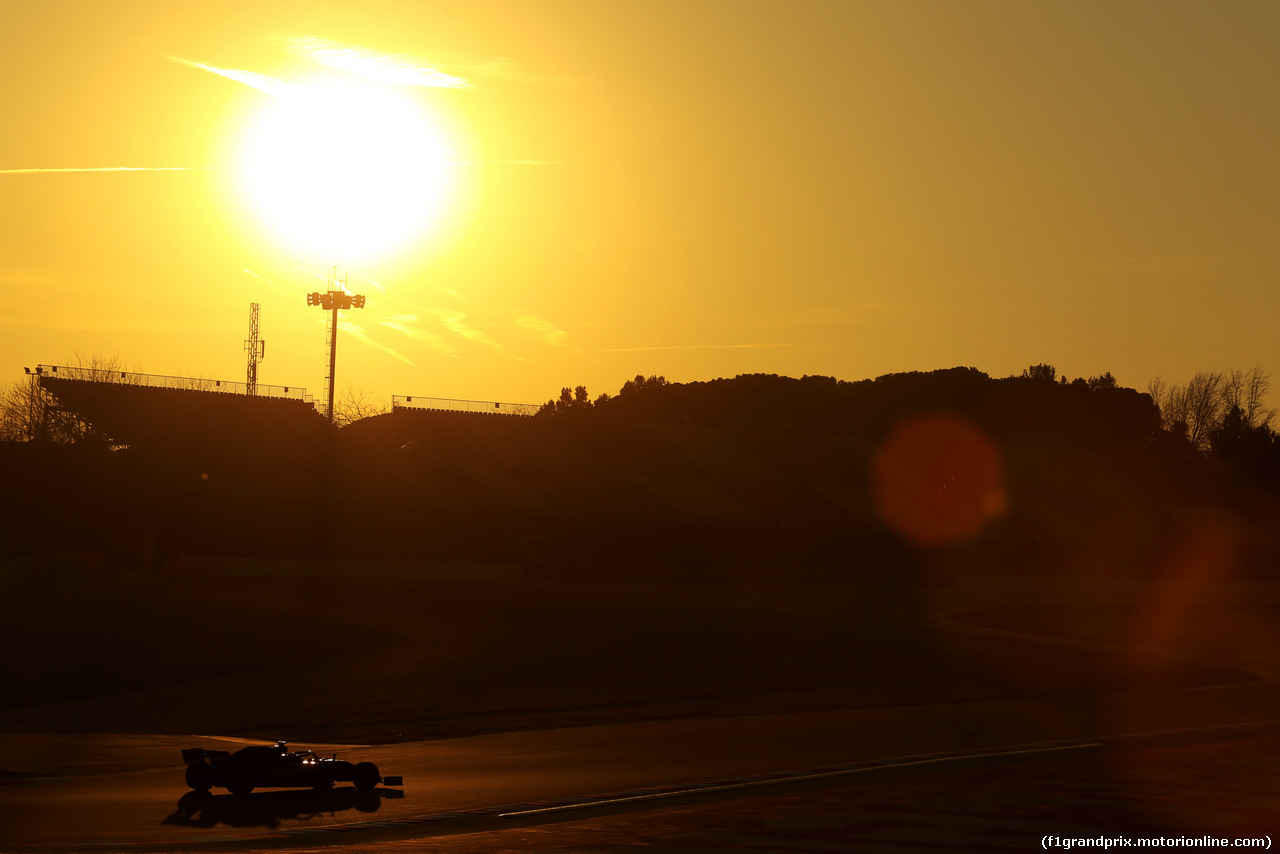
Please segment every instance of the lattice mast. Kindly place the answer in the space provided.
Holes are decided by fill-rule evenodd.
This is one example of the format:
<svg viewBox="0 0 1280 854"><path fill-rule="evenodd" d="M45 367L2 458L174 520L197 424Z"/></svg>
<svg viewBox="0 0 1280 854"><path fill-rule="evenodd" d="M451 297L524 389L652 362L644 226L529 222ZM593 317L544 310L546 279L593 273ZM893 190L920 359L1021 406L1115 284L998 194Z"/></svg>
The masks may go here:
<svg viewBox="0 0 1280 854"><path fill-rule="evenodd" d="M257 364L265 358L265 340L259 339L259 303L251 303L249 318L249 336L245 343L245 348L247 355L246 393L251 396L257 394Z"/></svg>
<svg viewBox="0 0 1280 854"><path fill-rule="evenodd" d="M337 274L337 267L332 267L329 275L326 293L313 292L308 295L308 305L317 305L330 312L327 341L328 345L328 418L332 424L334 420L334 403L336 380L336 362L338 319L338 311L365 307L365 296L349 294L346 289L347 279L345 273L339 281Z"/></svg>

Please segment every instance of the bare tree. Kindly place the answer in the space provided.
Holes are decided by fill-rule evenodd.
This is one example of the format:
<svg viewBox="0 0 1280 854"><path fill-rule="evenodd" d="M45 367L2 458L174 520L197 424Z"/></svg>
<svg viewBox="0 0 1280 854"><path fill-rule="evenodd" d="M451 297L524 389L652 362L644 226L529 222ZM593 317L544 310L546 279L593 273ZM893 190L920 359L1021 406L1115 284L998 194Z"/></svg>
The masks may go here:
<svg viewBox="0 0 1280 854"><path fill-rule="evenodd" d="M1209 371L1198 372L1186 385L1167 385L1159 375L1149 385L1148 390L1160 410L1165 430L1185 437L1192 446L1203 452L1210 450L1214 438L1229 419L1251 429L1269 428L1278 411L1265 405L1265 397L1270 387L1269 374L1256 364L1251 370Z"/></svg>
<svg viewBox="0 0 1280 854"><path fill-rule="evenodd" d="M63 407L58 400L41 386L39 373L29 372L25 378L6 387L0 395L0 438L9 441L68 443L105 440L100 431L78 414ZM56 377L63 379L116 383L131 382L129 373L123 369L119 356L104 357L100 353L88 358L77 354L75 364L64 368Z"/></svg>
<svg viewBox="0 0 1280 854"><path fill-rule="evenodd" d="M46 441L50 400L48 395L38 386L35 375L30 375L24 380L15 382L5 387L0 398L0 441Z"/></svg>
<svg viewBox="0 0 1280 854"><path fill-rule="evenodd" d="M1224 375L1218 370L1197 373L1186 385L1182 396L1184 419L1188 439L1196 448L1207 449L1214 430L1221 423L1223 412Z"/></svg>
<svg viewBox="0 0 1280 854"><path fill-rule="evenodd" d="M354 390L351 386L346 386L334 404L334 422L340 427L344 427L361 419L387 413L391 410L386 403L379 403L371 399L370 393L365 389Z"/></svg>
<svg viewBox="0 0 1280 854"><path fill-rule="evenodd" d="M70 443L85 441L97 435L93 427L77 414L64 408L59 401L39 384L39 377L34 372L25 379L8 385L0 398L0 438L7 441Z"/></svg>
<svg viewBox="0 0 1280 854"><path fill-rule="evenodd" d="M1269 374L1262 370L1260 365L1256 365L1248 372L1238 369L1232 369L1224 376L1223 391L1223 405L1227 411L1236 410L1243 425L1248 428L1270 427L1277 413L1277 409L1265 407L1265 397L1270 387Z"/></svg>
<svg viewBox="0 0 1280 854"><path fill-rule="evenodd" d="M1153 401L1159 405L1164 397L1167 387L1161 375L1158 375L1149 382L1147 391Z"/></svg>

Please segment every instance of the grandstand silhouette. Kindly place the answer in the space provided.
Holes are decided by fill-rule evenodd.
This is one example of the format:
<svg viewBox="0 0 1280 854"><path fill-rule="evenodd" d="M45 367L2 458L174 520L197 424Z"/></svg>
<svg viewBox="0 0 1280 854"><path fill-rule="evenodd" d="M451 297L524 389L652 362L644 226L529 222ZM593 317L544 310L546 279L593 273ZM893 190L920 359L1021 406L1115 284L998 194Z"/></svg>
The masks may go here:
<svg viewBox="0 0 1280 854"><path fill-rule="evenodd" d="M303 387L258 385L256 395L245 394L245 383L111 371L96 371L40 364L36 372L40 387L52 395L63 408L76 413L104 434L114 445L156 449L174 446L188 447L247 446L320 438L327 425Z"/></svg>
<svg viewBox="0 0 1280 854"><path fill-rule="evenodd" d="M418 395L409 396L393 395L392 409L409 409L475 413L526 417L535 415L540 407L536 404L511 403L427 397Z"/></svg>

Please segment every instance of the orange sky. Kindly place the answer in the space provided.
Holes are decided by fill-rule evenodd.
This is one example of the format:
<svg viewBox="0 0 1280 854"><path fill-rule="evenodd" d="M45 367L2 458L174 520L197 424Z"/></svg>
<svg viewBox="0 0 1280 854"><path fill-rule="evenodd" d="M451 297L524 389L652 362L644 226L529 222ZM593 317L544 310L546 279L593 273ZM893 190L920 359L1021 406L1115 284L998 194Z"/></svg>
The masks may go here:
<svg viewBox="0 0 1280 854"><path fill-rule="evenodd" d="M1139 389L1158 373L1176 383L1203 369L1280 365L1280 165L1280 5L1257 2L788 2L621 0L582 2L51 2L6 9L0 95L6 129L0 140L0 380L20 379L23 366L104 354L145 372L244 380L248 303L259 302L267 352L259 382L305 386L321 399L325 374L325 316L304 298L336 263L369 304L346 314L338 381L389 401L392 393L537 403L576 383L611 393L637 372L685 382L754 371L856 378L969 364L999 377L1045 361L1072 377L1109 371ZM238 188L247 123L281 99L273 85L295 86L322 73L378 87L421 108L443 141L447 192L433 225L399 252L349 259L334 241L299 249L251 211ZM295 195L338 199L348 175L321 171ZM380 123L332 99L333 134ZM57 171L141 166L138 171Z"/></svg>

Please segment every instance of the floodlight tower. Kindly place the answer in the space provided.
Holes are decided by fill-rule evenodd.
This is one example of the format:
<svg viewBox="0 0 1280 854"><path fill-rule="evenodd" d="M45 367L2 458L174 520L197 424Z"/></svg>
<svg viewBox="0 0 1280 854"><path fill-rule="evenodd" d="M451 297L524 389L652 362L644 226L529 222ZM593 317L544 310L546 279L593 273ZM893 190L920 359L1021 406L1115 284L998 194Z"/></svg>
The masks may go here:
<svg viewBox="0 0 1280 854"><path fill-rule="evenodd" d="M346 275L339 281L337 277L337 268L333 267L330 272L327 289L325 293L313 292L307 296L308 305L317 305L331 312L329 324L328 405L328 417L332 424L334 420L334 400L338 319L338 311L365 307L365 296L348 294L346 290Z"/></svg>
<svg viewBox="0 0 1280 854"><path fill-rule="evenodd" d="M246 393L251 396L256 395L257 375L257 363L265 358L265 341L259 339L259 303L251 303L249 319L249 337L245 342L245 349L248 355L247 368Z"/></svg>

